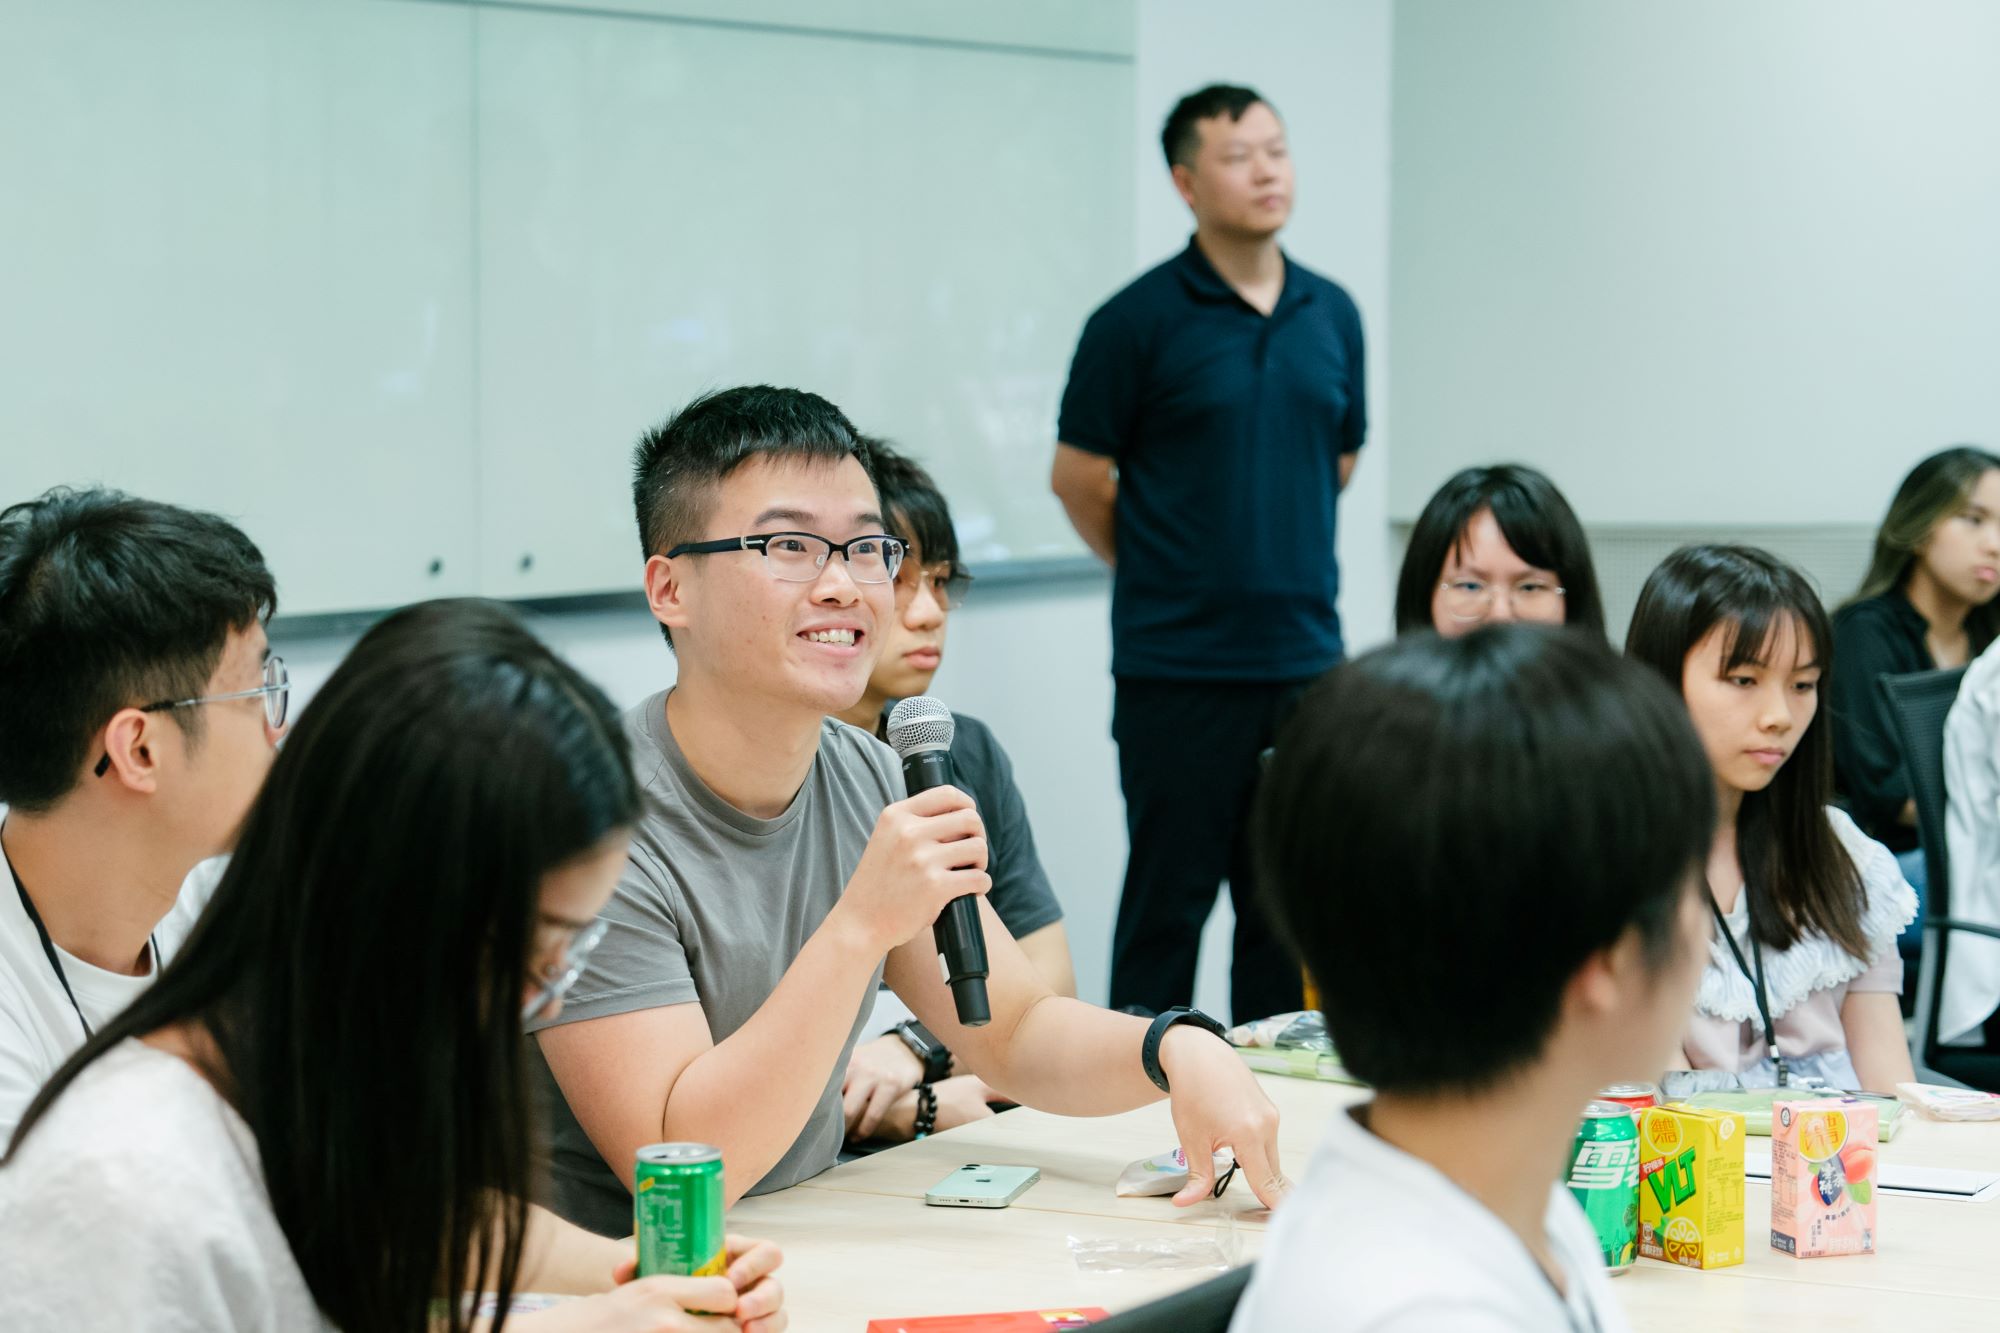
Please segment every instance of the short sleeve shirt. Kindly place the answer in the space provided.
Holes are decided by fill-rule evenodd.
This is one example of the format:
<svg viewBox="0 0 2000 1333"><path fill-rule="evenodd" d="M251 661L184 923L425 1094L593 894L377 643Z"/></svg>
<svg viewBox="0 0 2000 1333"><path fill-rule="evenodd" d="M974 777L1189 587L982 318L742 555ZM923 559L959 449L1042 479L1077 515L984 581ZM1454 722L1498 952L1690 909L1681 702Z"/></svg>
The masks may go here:
<svg viewBox="0 0 2000 1333"><path fill-rule="evenodd" d="M602 914L608 930L556 1018L535 1026L541 1028L664 1006L699 1003L714 1042L724 1042L760 1009L839 899L884 807L900 797L900 772L892 750L864 732L829 718L823 725L814 764L790 806L773 820L746 815L712 791L688 763L667 726L664 691L625 714L645 803L625 874ZM564 1217L601 1234L623 1236L632 1230L632 1202L625 1184L633 1163L606 1164L557 1090L547 1098L555 1207ZM821 1096L795 1142L750 1195L785 1188L835 1165L844 1130L840 1093L842 1074L871 1006L859 1002L846 1048L827 1071L773 1070L770 1077L823 1077Z"/></svg>
<svg viewBox="0 0 2000 1333"><path fill-rule="evenodd" d="M1546 1247L1564 1277L1560 1292L1515 1233L1459 1184L1429 1163L1390 1144L1365 1126L1368 1107L1336 1110L1303 1177L1274 1218L1256 1267L1230 1326L1231 1333L1310 1329L1323 1333L1622 1333L1629 1327L1611 1287L1590 1222L1566 1186L1552 1176L1543 1224Z"/></svg>
<svg viewBox="0 0 2000 1333"><path fill-rule="evenodd" d="M144 1329L159 1333L211 1333L215 1330L332 1330L303 1276L270 1199L257 1141L242 1117L184 1060L129 1039L107 1050L73 1080L21 1142L19 1154L0 1173L0 1298L8 1329Z"/></svg>
<svg viewBox="0 0 2000 1333"><path fill-rule="evenodd" d="M1023 798L1015 781L1010 759L990 729L977 719L958 712L950 753L956 785L972 797L986 830L992 886L986 900L1016 940L1061 920L1063 914L1038 854Z"/></svg>
<svg viewBox="0 0 2000 1333"><path fill-rule="evenodd" d="M159 954L145 975L129 976L100 969L54 945L64 976L58 981L5 860L0 860L0 1152L4 1150L20 1118L41 1087L86 1040L83 1019L87 1018L93 1031L101 1029L152 984L161 966L176 957L196 925L227 865L226 857L200 862L184 883L175 903L150 934ZM0 805L0 825L5 823L6 807Z"/></svg>
<svg viewBox="0 0 2000 1333"><path fill-rule="evenodd" d="M1765 987L1779 1049L1787 1062L1844 1086L1854 1083L1841 1009L1849 993L1901 993L1904 969L1895 941L1917 910L1916 895L1904 879L1893 854L1865 835L1845 812L1829 806L1826 817L1858 873L1862 890L1858 924L1869 945L1868 957L1857 959L1825 935L1809 934L1784 951L1764 948ZM1709 955L1682 1048L1691 1068L1737 1073L1754 1086L1771 1073L1755 988L1718 932L1710 938ZM1741 892L1724 921L1739 950L1749 957L1750 911L1747 892Z"/></svg>
<svg viewBox="0 0 2000 1333"><path fill-rule="evenodd" d="M1066 444L1114 459L1118 469L1113 607L1113 671L1123 677L1183 680L1283 681L1309 678L1342 657L1335 550L1339 458L1362 446L1366 425L1363 341L1358 309L1344 288L1286 258L1283 290L1270 316L1258 311L1225 282L1192 241L1181 254L1143 275L1095 311L1082 331L1061 405L1057 437Z"/></svg>

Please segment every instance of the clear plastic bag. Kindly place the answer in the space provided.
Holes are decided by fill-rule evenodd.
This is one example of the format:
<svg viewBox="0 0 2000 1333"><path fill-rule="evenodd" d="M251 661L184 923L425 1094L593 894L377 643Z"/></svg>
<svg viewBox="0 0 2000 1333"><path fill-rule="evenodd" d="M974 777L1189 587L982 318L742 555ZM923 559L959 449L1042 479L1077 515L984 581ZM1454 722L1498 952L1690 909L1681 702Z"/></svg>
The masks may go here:
<svg viewBox="0 0 2000 1333"><path fill-rule="evenodd" d="M1188 1235L1162 1239L1067 1237L1067 1243L1079 1273L1112 1274L1139 1271L1224 1271L1240 1265L1242 1248L1232 1214L1205 1203L1197 1207L1214 1209L1215 1227L1187 1226Z"/></svg>
<svg viewBox="0 0 2000 1333"><path fill-rule="evenodd" d="M1235 1046L1246 1048L1265 1048L1288 1051L1297 1049L1331 1054L1333 1047L1322 1012L1314 1010L1285 1013L1245 1023L1229 1029L1227 1039Z"/></svg>

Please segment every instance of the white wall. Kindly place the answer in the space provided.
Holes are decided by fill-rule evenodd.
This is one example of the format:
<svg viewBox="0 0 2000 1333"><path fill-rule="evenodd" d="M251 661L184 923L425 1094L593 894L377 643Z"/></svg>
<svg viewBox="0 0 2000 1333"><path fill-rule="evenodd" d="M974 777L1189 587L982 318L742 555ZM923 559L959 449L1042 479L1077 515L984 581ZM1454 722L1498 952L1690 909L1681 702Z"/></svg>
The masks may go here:
<svg viewBox="0 0 2000 1333"><path fill-rule="evenodd" d="M1909 464L1949 442L2000 440L2000 154L2000 7L1983 0L1687 0L1673 5L1547 0L1486 4L1407 0L1395 8L1394 383L1400 451L1391 497L1396 518L1412 518L1436 484L1458 466L1512 456L1547 468L1588 524L1875 524Z"/></svg>
<svg viewBox="0 0 2000 1333"><path fill-rule="evenodd" d="M1271 0L1223 8L1177 0L1147 0L1140 7L1134 106L1137 199L1133 273L1180 248L1189 224L1154 147L1160 123L1178 95L1213 80L1247 81L1271 98L1287 118L1299 175L1299 207L1285 242L1296 258L1343 283L1360 305L1370 343L1369 379L1374 425L1358 474L1341 507L1342 608L1352 646L1386 638L1390 621L1386 497L1391 461L1386 400L1389 0L1327 5ZM1111 929L1125 856L1123 810L1110 731L1108 580L1081 580L1035 589L981 591L952 621L948 656L936 689L949 704L993 724L1014 759L1046 865L1066 909L1082 995L1101 1002L1106 994ZM545 617L541 632L624 705L671 681L673 660L644 612ZM350 643L347 637L285 638L278 642L304 692L317 685ZM1227 1011L1228 910L1225 902L1211 923L1198 999L1219 1014ZM1045 414L1053 439L1054 401Z"/></svg>

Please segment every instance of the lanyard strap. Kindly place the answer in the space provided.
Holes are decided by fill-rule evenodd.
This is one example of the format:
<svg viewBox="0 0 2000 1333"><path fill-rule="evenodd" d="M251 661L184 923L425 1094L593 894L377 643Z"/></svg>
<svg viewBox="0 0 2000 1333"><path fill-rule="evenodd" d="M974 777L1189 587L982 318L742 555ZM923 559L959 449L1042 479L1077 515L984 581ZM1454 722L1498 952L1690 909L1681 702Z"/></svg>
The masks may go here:
<svg viewBox="0 0 2000 1333"><path fill-rule="evenodd" d="M1777 1086L1786 1087L1789 1083L1789 1072L1785 1061L1779 1051L1769 1006L1760 943L1755 928L1754 913L1747 883L1743 889L1747 928L1755 964L1753 973L1711 890L1707 889L1708 900L1718 928L1744 977L1752 983L1770 1057L1775 1067Z"/></svg>
<svg viewBox="0 0 2000 1333"><path fill-rule="evenodd" d="M52 939L21 878L5 854L4 847L0 847L0 861L4 861L13 880L23 909L35 929L45 955L64 993L75 1012L87 1040L94 1038L94 1030L85 1016L69 982ZM160 958L156 938L149 933L149 947L155 973L160 968Z"/></svg>

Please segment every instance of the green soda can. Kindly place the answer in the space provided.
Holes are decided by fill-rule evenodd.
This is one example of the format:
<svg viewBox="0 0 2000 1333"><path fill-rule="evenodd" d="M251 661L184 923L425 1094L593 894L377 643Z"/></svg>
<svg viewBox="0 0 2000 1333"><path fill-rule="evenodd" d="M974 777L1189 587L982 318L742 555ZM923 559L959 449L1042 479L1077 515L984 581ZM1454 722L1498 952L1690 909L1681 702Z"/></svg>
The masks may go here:
<svg viewBox="0 0 2000 1333"><path fill-rule="evenodd" d="M1601 1250L1607 1271L1614 1276L1629 1271L1635 1262L1639 1219L1639 1157L1637 1125L1631 1108L1616 1102L1594 1100L1587 1105L1573 1144L1567 1184L1590 1220Z"/></svg>
<svg viewBox="0 0 2000 1333"><path fill-rule="evenodd" d="M720 1149L709 1145L689 1143L661 1143L640 1148L636 1155L634 1201L639 1275L708 1276L726 1273L723 1164Z"/></svg>

